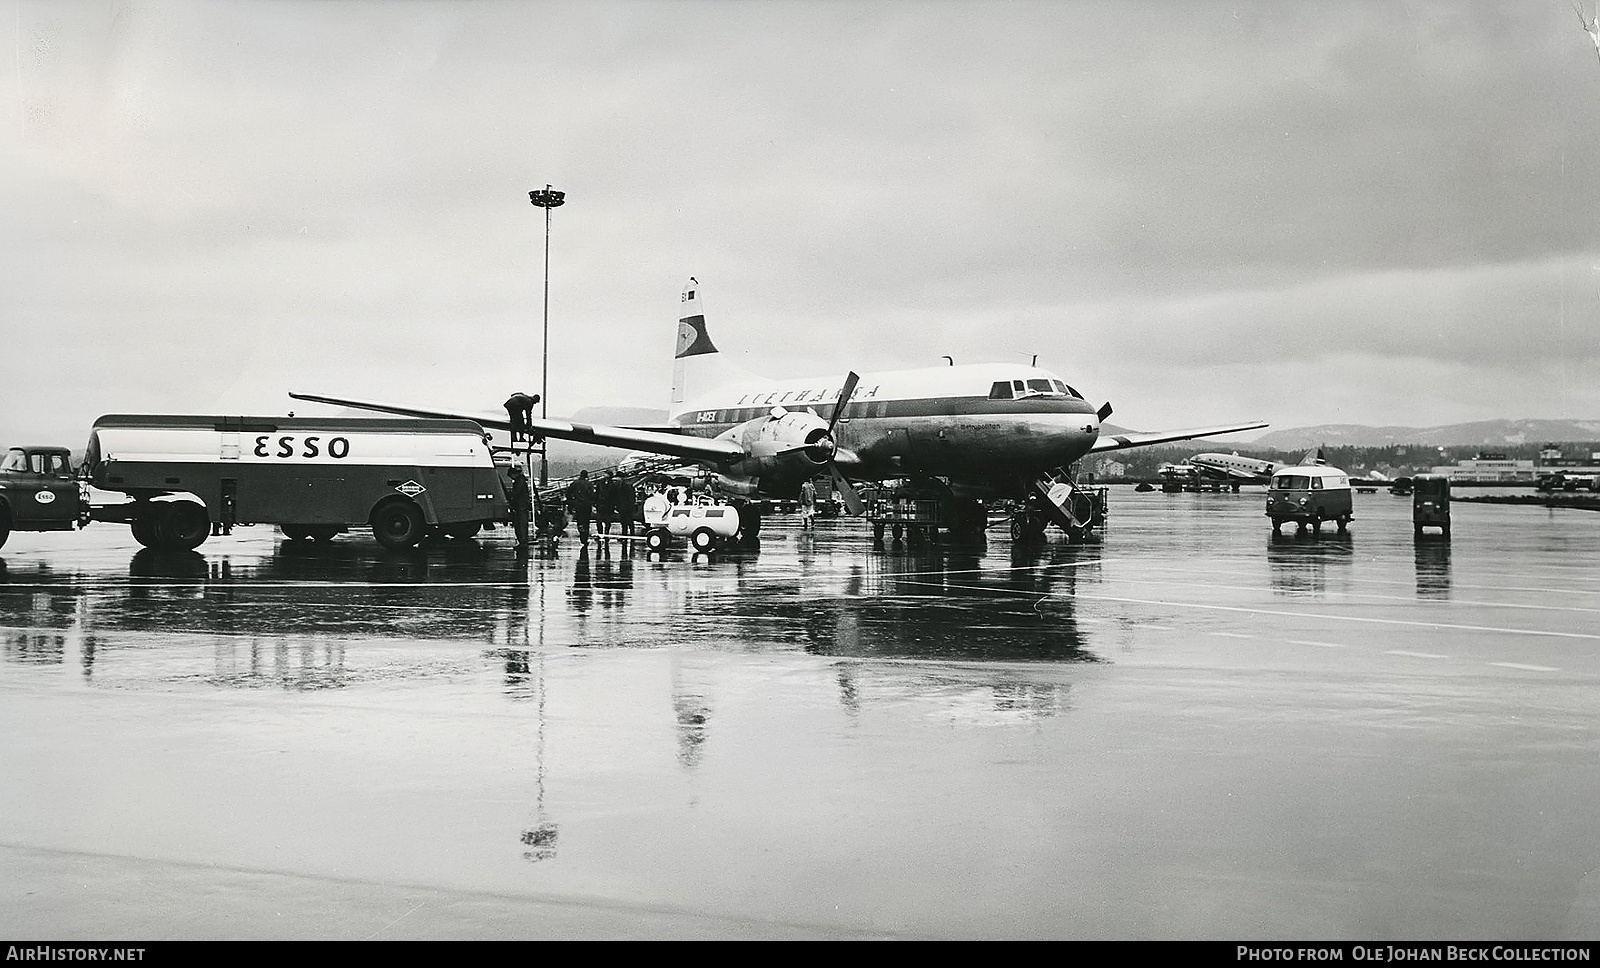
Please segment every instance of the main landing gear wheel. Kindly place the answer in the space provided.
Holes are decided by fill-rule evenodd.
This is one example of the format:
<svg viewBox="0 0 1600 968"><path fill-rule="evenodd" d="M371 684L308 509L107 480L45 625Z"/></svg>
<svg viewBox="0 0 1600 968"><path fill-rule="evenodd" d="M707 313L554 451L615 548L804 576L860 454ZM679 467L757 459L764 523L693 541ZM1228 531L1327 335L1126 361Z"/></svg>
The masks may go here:
<svg viewBox="0 0 1600 968"><path fill-rule="evenodd" d="M1039 541L1043 536L1048 526L1048 521L1043 515L1028 509L1019 509L1013 514L1011 522L1011 533L1013 540L1027 542Z"/></svg>
<svg viewBox="0 0 1600 968"><path fill-rule="evenodd" d="M426 531L425 521L416 506L408 502L395 501L381 506L373 513L371 524L375 539L384 547L390 550L408 550L420 542Z"/></svg>

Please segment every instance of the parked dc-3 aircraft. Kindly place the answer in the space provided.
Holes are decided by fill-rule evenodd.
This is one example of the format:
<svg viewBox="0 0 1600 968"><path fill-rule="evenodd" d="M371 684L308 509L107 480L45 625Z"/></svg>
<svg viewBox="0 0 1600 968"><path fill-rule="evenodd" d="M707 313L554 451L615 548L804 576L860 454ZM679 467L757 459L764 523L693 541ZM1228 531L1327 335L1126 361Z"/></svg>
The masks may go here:
<svg viewBox="0 0 1600 968"><path fill-rule="evenodd" d="M1242 456L1237 454L1205 453L1189 457L1188 462L1201 470L1207 477L1225 480L1235 484L1269 484L1275 467L1279 466L1276 462Z"/></svg>
<svg viewBox="0 0 1600 968"><path fill-rule="evenodd" d="M1235 454L1208 453L1195 455L1187 461L1201 469L1202 473L1213 479L1221 479L1237 484L1246 483L1268 485L1275 471L1291 465L1287 462L1276 462ZM1327 463L1322 448L1315 448L1305 453L1298 466L1323 465ZM1376 482L1387 482L1387 478L1379 472L1371 471L1367 479Z"/></svg>
<svg viewBox="0 0 1600 968"><path fill-rule="evenodd" d="M959 502L959 516L982 527L983 498L1038 499L1053 491L1058 509L1074 488L1069 467L1087 454L1264 428L1258 421L1165 432L1101 435L1101 422L1112 412L1109 403L1097 408L1054 374L1036 367L1010 364L956 365L810 379L771 380L745 372L719 352L707 330L698 284L692 277L681 296L669 423L659 427L616 427L532 418L526 424L532 436L578 441L683 458L711 469L721 489L740 496L794 497L803 481L824 473L831 476L850 511L858 514L863 506L851 482L907 479L929 483L941 498ZM466 417L488 427L510 430L508 418L291 391L296 399L419 417ZM1041 505L1038 512L1068 527L1062 516Z"/></svg>

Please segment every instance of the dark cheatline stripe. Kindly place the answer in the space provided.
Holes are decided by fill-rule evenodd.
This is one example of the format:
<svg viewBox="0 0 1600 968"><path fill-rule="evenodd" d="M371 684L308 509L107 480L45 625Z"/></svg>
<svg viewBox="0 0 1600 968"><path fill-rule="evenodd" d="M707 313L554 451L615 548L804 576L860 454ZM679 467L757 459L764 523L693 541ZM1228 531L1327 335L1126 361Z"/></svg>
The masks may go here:
<svg viewBox="0 0 1600 968"><path fill-rule="evenodd" d="M966 396L962 397L936 397L901 400L853 401L847 406L844 419L987 415L1073 414L1093 415L1095 409L1084 401L1070 398L1033 398L1021 400L992 400L985 397ZM700 427L719 424L736 424L765 415L773 408L781 406L793 410L812 409L823 419L830 419L835 408L834 403L812 403L803 400L784 402L775 398L772 402L731 408L689 411L677 418L678 425L686 427ZM701 413L716 413L716 419L700 420Z"/></svg>

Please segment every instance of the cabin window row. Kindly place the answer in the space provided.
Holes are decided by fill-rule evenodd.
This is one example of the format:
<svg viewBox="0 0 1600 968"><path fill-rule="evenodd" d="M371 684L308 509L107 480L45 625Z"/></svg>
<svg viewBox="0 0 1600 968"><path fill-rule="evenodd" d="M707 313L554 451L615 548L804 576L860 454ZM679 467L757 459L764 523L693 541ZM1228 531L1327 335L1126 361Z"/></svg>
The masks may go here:
<svg viewBox="0 0 1600 968"><path fill-rule="evenodd" d="M770 415L771 408L765 407L699 411L695 422L703 424L735 424ZM880 417L888 416L890 401L870 401L860 403L856 402L848 403L841 419ZM798 409L805 411L817 412L814 408L807 406Z"/></svg>

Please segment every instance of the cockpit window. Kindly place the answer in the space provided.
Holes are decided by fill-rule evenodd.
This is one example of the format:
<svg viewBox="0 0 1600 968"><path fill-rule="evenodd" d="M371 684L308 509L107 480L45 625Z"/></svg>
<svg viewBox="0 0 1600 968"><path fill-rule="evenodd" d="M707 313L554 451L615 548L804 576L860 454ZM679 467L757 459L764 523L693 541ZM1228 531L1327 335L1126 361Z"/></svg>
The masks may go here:
<svg viewBox="0 0 1600 968"><path fill-rule="evenodd" d="M989 399L994 400L1008 400L1012 399L1012 387L1010 381L998 381L993 384L989 393Z"/></svg>
<svg viewBox="0 0 1600 968"><path fill-rule="evenodd" d="M1080 393L1070 386L1059 380L1053 380L1052 383L1056 390L1069 396L1080 399L1084 399Z"/></svg>
<svg viewBox="0 0 1600 968"><path fill-rule="evenodd" d="M1028 390L1033 393L1052 394L1059 392L1052 384L1051 380L1035 378L1027 381Z"/></svg>

